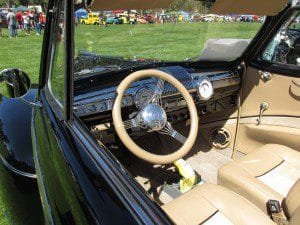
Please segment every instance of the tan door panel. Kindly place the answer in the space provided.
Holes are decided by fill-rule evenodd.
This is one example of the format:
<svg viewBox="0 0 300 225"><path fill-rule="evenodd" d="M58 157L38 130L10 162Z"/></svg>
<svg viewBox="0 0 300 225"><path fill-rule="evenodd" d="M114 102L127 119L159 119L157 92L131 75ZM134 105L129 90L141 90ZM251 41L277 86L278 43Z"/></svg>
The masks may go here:
<svg viewBox="0 0 300 225"><path fill-rule="evenodd" d="M300 83L300 79L293 78L283 75L273 74L272 79L266 82L262 80L258 70L250 67L247 73L243 83L243 93L242 100L241 117L258 116L259 114L259 107L262 102L267 102L269 105L269 109L264 112L264 115L293 116L300 116L300 99L295 97L294 95L298 95L300 91L300 87L295 87L294 82ZM291 92L291 88L295 93Z"/></svg>
<svg viewBox="0 0 300 225"><path fill-rule="evenodd" d="M290 95L295 99L299 101L300 101L300 79L295 79L291 81L293 82L292 83L290 87Z"/></svg>
<svg viewBox="0 0 300 225"><path fill-rule="evenodd" d="M272 143L284 145L289 147L300 151L300 118L294 120L293 122L293 118L285 118L290 120L289 124L290 123L298 122L299 127L289 127L287 123L283 123L281 126L274 123L274 125L266 124L262 123L261 125L257 126L256 124L246 123L244 125L243 120L240 125L238 138L237 140L236 149L241 152L247 154L254 150L259 148L266 144Z"/></svg>
<svg viewBox="0 0 300 225"><path fill-rule="evenodd" d="M262 79L260 72L256 69L249 67L243 83L241 102L242 102L240 114L240 122L235 149L247 154L265 144L274 143L285 145L300 151L300 79L292 77L276 74L272 74L271 79L267 81ZM263 112L262 117L261 124L258 126L258 117L260 113L260 106L262 102L268 103L268 109Z"/></svg>

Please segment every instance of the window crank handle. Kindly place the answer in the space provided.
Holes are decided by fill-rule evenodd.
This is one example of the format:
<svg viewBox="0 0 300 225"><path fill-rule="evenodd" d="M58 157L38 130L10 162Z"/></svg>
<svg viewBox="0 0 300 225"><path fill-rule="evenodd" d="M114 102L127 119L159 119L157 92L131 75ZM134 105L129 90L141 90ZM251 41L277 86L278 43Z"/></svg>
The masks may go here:
<svg viewBox="0 0 300 225"><path fill-rule="evenodd" d="M263 113L269 108L269 104L266 102L262 102L260 105L260 111L259 116L257 120L257 125L260 125L262 120Z"/></svg>

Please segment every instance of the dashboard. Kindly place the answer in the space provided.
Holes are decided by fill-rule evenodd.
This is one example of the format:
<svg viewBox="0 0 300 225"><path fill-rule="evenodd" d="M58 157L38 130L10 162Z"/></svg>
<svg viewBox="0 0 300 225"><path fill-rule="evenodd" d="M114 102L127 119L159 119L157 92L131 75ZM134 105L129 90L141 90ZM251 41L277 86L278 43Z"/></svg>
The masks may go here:
<svg viewBox="0 0 300 225"><path fill-rule="evenodd" d="M156 68L173 76L180 81L191 94L199 110L199 114L213 113L215 111L219 111L228 107L233 107L236 103L236 99L241 80L238 72L230 71L206 72L197 72L178 66L172 66L168 67ZM92 92L81 94L74 97L74 110L77 115L78 116L86 119L110 115L111 118L111 112L116 96L116 90L119 83L115 82L118 84L99 88ZM122 101L122 107L125 109L131 109L136 111L142 109L152 97L156 89L158 81L155 77L149 77L149 78L134 82L128 89L125 94ZM183 109L187 110L185 101L177 89L170 84L165 82L161 100L163 108L175 119L179 117L175 112L181 110L181 115L186 115Z"/></svg>

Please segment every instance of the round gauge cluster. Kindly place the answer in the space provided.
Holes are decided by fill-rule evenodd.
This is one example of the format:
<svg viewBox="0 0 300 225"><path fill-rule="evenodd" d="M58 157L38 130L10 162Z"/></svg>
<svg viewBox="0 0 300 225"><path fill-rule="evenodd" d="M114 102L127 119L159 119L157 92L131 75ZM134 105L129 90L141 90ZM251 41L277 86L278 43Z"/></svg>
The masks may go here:
<svg viewBox="0 0 300 225"><path fill-rule="evenodd" d="M211 81L207 78L204 79L199 82L198 88L197 92L198 91L199 98L202 100L208 100L212 97L214 92L213 87Z"/></svg>
<svg viewBox="0 0 300 225"><path fill-rule="evenodd" d="M147 105L151 99L152 99L154 94L154 90L149 87L142 87L135 93L134 100L135 104L138 109L142 109L147 106Z"/></svg>

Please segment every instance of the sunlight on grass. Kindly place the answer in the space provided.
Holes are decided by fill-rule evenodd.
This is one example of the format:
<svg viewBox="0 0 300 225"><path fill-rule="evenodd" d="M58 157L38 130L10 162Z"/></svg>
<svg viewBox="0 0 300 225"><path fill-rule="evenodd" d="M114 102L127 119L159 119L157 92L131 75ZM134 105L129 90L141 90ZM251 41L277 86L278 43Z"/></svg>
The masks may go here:
<svg viewBox="0 0 300 225"><path fill-rule="evenodd" d="M90 25L79 25L76 29L76 55L79 50L83 50L105 55L122 56L132 58L136 57L141 58L149 58L178 61L189 57L193 57L200 54L206 40L210 38L253 38L262 24L258 23L203 23L177 24L168 24L134 25L121 25L109 26L108 28ZM7 37L8 32L4 29L5 37L0 38L0 44L1 48L0 55L0 70L13 67L19 68L28 73L33 83L37 83L39 75L39 67L41 58L42 36L37 36L33 32L31 36L27 36L22 32L18 38L11 39Z"/></svg>

